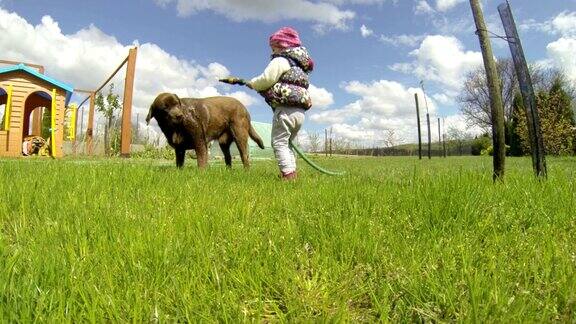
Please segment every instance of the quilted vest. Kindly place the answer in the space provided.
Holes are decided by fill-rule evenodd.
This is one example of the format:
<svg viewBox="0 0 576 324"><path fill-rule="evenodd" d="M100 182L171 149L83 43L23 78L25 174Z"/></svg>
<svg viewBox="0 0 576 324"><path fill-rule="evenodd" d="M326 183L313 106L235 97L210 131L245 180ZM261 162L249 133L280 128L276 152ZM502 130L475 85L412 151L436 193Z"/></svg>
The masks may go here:
<svg viewBox="0 0 576 324"><path fill-rule="evenodd" d="M259 92L264 98L267 103L273 108L281 106L288 107L302 108L306 110L311 109L312 103L308 90L309 84L309 79L308 75L313 69L313 63L305 47L297 47L287 49L280 53L272 55L272 59L279 57L284 57L290 62L290 70L282 74L279 80L269 89Z"/></svg>

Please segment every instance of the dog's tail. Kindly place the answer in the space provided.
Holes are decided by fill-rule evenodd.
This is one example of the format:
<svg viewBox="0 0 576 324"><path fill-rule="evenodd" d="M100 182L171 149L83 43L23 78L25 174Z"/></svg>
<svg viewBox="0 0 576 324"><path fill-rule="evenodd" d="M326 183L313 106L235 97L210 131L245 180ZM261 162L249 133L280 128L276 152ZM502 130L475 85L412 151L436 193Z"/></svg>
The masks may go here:
<svg viewBox="0 0 576 324"><path fill-rule="evenodd" d="M265 147L261 138L253 127L254 126L250 125L249 135L252 140L258 144L258 145L261 149L265 149Z"/></svg>

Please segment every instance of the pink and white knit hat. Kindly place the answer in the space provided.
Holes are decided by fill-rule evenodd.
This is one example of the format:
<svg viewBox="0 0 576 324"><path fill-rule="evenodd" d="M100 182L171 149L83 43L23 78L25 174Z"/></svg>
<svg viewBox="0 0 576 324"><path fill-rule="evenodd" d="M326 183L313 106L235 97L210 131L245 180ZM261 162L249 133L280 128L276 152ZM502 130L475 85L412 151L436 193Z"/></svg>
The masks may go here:
<svg viewBox="0 0 576 324"><path fill-rule="evenodd" d="M298 32L294 29L290 27L282 27L277 31L270 36L269 41L270 46L274 45L285 49L295 47L301 46L301 43Z"/></svg>

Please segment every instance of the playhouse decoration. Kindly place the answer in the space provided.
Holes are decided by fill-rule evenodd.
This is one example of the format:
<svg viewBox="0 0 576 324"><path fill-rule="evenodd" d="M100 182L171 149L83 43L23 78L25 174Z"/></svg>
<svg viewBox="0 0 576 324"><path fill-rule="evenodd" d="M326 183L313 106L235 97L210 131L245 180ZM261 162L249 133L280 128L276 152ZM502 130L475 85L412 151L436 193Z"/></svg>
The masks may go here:
<svg viewBox="0 0 576 324"><path fill-rule="evenodd" d="M51 119L49 144L52 157L59 157L63 155L62 146L64 138L64 128L65 110L73 92L73 87L49 77L24 64L18 64L0 69L0 105L5 104L3 128L0 132L0 156L21 156L24 139L30 136L41 136L42 130L42 110L50 113Z"/></svg>

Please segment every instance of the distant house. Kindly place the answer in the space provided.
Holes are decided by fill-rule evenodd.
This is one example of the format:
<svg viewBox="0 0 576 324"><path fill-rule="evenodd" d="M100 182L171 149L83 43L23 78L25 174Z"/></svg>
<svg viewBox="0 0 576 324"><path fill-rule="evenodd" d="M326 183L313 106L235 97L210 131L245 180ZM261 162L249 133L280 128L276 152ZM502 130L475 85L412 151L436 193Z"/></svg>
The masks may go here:
<svg viewBox="0 0 576 324"><path fill-rule="evenodd" d="M22 152L22 144L24 137L31 135L41 135L42 127L42 111L52 114L52 122L50 144L53 156L59 157L63 156L62 147L64 136L64 129L65 109L72 95L73 87L49 77L23 64L0 68L0 106L4 105L4 110L2 114L2 125L0 125L0 156L20 156Z"/></svg>

